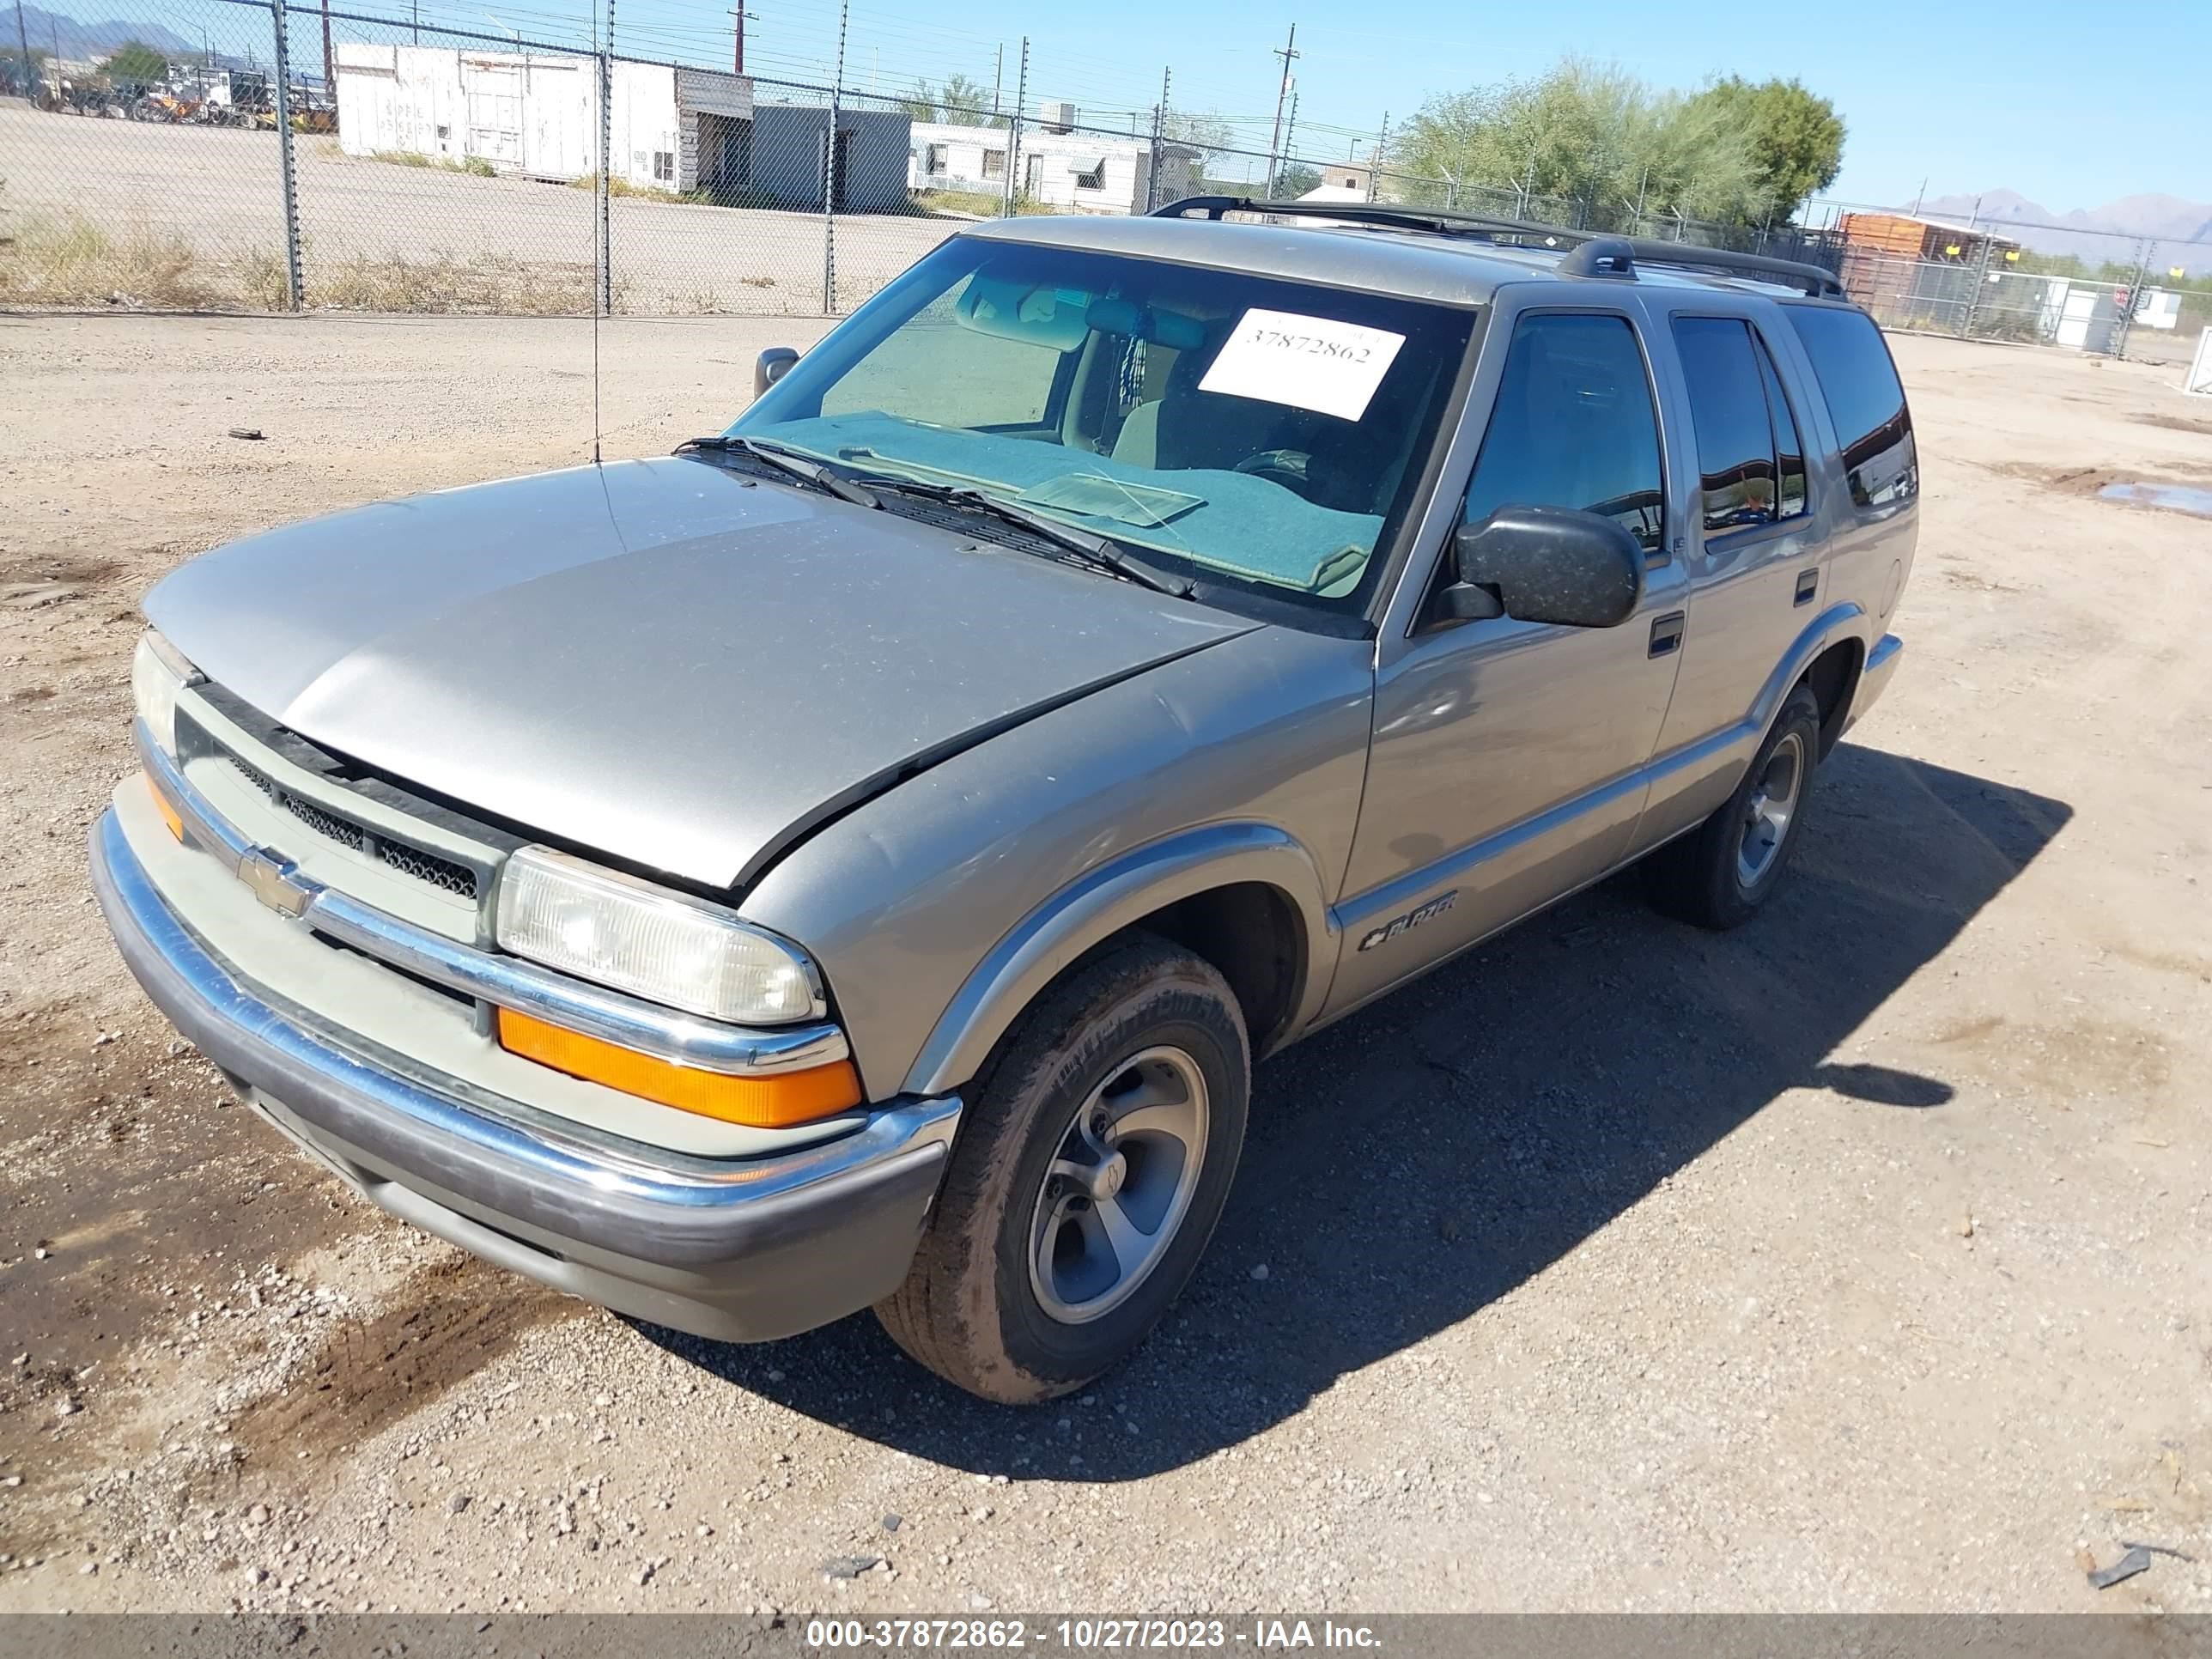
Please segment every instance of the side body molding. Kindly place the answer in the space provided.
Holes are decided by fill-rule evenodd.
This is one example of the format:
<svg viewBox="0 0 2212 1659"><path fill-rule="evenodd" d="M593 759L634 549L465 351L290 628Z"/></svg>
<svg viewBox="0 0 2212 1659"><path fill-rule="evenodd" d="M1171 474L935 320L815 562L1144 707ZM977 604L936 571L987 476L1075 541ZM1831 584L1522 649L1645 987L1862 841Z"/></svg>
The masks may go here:
<svg viewBox="0 0 2212 1659"><path fill-rule="evenodd" d="M1225 822L1196 826L1134 848L1086 872L1024 918L974 969L933 1030L903 1083L903 1090L927 1096L947 1093L973 1078L1018 1015L1053 979L1086 951L1116 932L1177 899L1231 884L1257 883L1276 889L1293 905L1304 933L1295 1012L1285 1029L1294 1036L1316 1018L1327 998L1338 946L1319 869L1307 849L1282 829L1258 822Z"/></svg>

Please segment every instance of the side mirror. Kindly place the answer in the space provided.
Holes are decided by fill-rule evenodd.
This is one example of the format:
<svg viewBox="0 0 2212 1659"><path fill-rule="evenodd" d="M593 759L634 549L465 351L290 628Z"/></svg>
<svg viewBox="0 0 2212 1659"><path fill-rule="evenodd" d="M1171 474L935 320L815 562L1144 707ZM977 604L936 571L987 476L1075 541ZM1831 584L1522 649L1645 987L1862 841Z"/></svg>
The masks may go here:
<svg viewBox="0 0 2212 1659"><path fill-rule="evenodd" d="M757 360L754 384L754 396L758 398L782 378L799 360L799 352L788 347L771 347L762 351Z"/></svg>
<svg viewBox="0 0 2212 1659"><path fill-rule="evenodd" d="M1645 553L1633 535L1620 523L1592 513L1560 507L1508 505L1498 509L1480 524L1462 526L1455 535L1454 555L1462 594L1477 603L1452 605L1455 616L1506 615L1527 622L1591 628L1617 626L1635 614L1644 595Z"/></svg>

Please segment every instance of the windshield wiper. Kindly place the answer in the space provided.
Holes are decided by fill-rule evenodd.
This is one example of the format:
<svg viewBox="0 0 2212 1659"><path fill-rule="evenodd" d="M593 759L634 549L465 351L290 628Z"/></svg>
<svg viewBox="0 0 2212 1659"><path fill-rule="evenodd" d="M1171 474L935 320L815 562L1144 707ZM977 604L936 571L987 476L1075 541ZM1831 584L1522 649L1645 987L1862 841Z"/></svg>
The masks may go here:
<svg viewBox="0 0 2212 1659"><path fill-rule="evenodd" d="M939 502L989 515L1026 531L1071 553L1087 564L1162 594L1183 599L1194 598L1194 584L1161 571L1122 550L1113 539L1068 525L969 487L957 487L904 478L871 469L864 471L865 483L796 452L736 434L716 434L687 441L678 450L738 453L763 461L811 486L862 507L881 509L884 492Z"/></svg>
<svg viewBox="0 0 2212 1659"><path fill-rule="evenodd" d="M1194 597L1194 584L1164 572L1126 551L1111 538L1071 526L973 488L946 486L871 472L867 476L872 489L940 502L989 515L1033 534L1074 555L1084 562L1157 592L1185 599Z"/></svg>
<svg viewBox="0 0 2212 1659"><path fill-rule="evenodd" d="M678 447L678 453L688 451L740 453L763 462L809 485L856 505L875 509L882 504L872 490L806 456L755 440L732 434L716 434L689 440Z"/></svg>

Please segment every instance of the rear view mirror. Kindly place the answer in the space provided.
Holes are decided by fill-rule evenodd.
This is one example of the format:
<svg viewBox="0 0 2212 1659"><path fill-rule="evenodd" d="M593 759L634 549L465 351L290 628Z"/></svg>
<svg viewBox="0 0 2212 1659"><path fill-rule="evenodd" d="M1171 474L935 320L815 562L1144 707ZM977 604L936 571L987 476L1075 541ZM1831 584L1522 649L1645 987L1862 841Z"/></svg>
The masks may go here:
<svg viewBox="0 0 2212 1659"><path fill-rule="evenodd" d="M1612 627L1633 616L1644 595L1644 550L1627 529L1611 520L1589 512L1550 507L1505 506L1479 524L1462 527L1455 535L1454 554L1460 583L1494 597L1506 616L1528 622L1582 627ZM1479 614L1455 605L1456 614Z"/></svg>
<svg viewBox="0 0 2212 1659"><path fill-rule="evenodd" d="M756 398L764 393L787 374L799 360L799 354L795 349L786 347L771 347L763 350L757 360L754 386Z"/></svg>

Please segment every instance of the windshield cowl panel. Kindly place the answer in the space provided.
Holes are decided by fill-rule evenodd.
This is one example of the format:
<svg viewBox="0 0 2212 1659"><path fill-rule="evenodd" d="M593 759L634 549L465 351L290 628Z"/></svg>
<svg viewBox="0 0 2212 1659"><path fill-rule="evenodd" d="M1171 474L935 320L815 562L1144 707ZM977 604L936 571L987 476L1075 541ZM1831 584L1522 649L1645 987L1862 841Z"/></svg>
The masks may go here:
<svg viewBox="0 0 2212 1659"><path fill-rule="evenodd" d="M1231 271L958 235L925 258L807 354L731 428L732 434L817 459L860 481L975 493L1138 552L1176 575L1346 622L1365 608L1413 498L1473 326L1473 311Z"/></svg>

